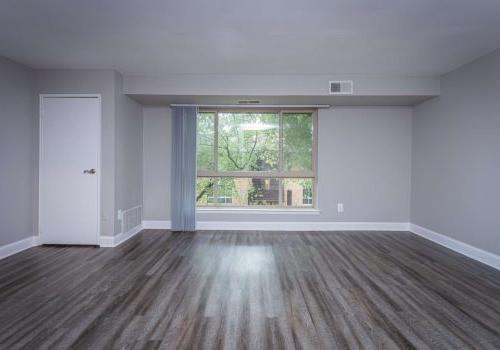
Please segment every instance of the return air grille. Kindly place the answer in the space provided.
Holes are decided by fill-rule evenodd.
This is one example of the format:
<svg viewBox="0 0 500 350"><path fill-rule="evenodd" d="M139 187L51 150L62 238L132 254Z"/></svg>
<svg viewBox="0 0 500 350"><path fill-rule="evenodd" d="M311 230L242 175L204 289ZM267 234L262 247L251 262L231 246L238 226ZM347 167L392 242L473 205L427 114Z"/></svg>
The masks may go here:
<svg viewBox="0 0 500 350"><path fill-rule="evenodd" d="M258 100L242 100L238 101L238 104L245 105L251 105L260 104L260 101Z"/></svg>
<svg viewBox="0 0 500 350"><path fill-rule="evenodd" d="M138 206L123 210L118 210L118 218L121 222L121 230L123 234L124 234L141 225L142 221L142 206Z"/></svg>

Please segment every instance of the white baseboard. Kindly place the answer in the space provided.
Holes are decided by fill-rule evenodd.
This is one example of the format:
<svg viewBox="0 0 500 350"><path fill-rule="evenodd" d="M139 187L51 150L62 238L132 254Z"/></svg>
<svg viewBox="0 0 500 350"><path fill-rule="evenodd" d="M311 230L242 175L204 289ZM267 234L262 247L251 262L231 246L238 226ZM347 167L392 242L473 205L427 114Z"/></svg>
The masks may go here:
<svg viewBox="0 0 500 350"><path fill-rule="evenodd" d="M115 247L119 245L134 236L138 233L143 229L143 225L139 225L125 233L121 233L115 236L100 236L100 241L99 243L100 247Z"/></svg>
<svg viewBox="0 0 500 350"><path fill-rule="evenodd" d="M39 236L31 236L27 238L6 245L0 246L0 260L14 254L18 253L22 251L39 245Z"/></svg>
<svg viewBox="0 0 500 350"><path fill-rule="evenodd" d="M114 237L112 236L100 236L99 239L99 246L102 247L114 247Z"/></svg>
<svg viewBox="0 0 500 350"><path fill-rule="evenodd" d="M433 231L415 224L410 224L410 231L420 236L466 256L500 270L500 256L494 254L475 247L442 234Z"/></svg>
<svg viewBox="0 0 500 350"><path fill-rule="evenodd" d="M171 227L171 221L167 220L143 220L142 223L143 228L146 229L170 229Z"/></svg>
<svg viewBox="0 0 500 350"><path fill-rule="evenodd" d="M222 222L214 221L198 221L195 227L199 230L259 230L282 231L353 231L351 230L368 231L376 230L385 231L409 231L409 224L404 222L303 222L258 222L226 221Z"/></svg>

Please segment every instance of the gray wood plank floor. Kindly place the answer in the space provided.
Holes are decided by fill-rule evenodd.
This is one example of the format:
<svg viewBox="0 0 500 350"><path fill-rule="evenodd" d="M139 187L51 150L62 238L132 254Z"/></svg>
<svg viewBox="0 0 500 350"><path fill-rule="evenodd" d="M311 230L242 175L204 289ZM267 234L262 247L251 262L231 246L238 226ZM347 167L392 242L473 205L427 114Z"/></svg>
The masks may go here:
<svg viewBox="0 0 500 350"><path fill-rule="evenodd" d="M36 247L0 261L0 349L114 349L151 349L155 348L176 349L216 348L233 349L393 349L400 348L437 349L500 348L500 272L406 232L223 232L173 233L163 230L146 230L117 248L65 247Z"/></svg>

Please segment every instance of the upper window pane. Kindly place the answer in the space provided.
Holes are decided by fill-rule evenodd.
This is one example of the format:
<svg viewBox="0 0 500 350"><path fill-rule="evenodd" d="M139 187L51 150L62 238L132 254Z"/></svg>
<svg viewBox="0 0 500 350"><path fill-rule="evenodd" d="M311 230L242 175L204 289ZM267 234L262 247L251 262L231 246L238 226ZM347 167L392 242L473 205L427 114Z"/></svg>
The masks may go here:
<svg viewBox="0 0 500 350"><path fill-rule="evenodd" d="M215 170L214 157L214 134L215 113L211 112L199 112L197 120L197 166L199 170Z"/></svg>
<svg viewBox="0 0 500 350"><path fill-rule="evenodd" d="M293 113L287 112L283 114L283 167L284 171L313 171L313 117L312 113Z"/></svg>
<svg viewBox="0 0 500 350"><path fill-rule="evenodd" d="M277 113L237 112L219 112L218 131L218 171L272 171L278 169L279 153L279 122Z"/></svg>

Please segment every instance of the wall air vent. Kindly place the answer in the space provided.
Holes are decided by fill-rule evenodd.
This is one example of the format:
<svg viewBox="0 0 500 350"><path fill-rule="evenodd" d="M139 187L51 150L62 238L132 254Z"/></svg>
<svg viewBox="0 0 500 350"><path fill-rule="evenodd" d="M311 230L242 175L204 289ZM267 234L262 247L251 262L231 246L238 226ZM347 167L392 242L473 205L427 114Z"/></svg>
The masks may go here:
<svg viewBox="0 0 500 350"><path fill-rule="evenodd" d="M351 80L349 81L330 81L329 84L329 93L333 95L352 95L353 93L353 81Z"/></svg>
<svg viewBox="0 0 500 350"><path fill-rule="evenodd" d="M260 101L258 100L242 100L238 101L238 104L245 105L251 105L260 104Z"/></svg>

